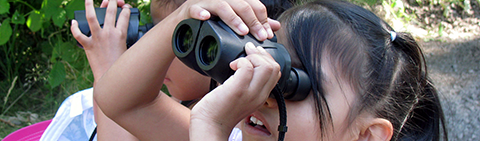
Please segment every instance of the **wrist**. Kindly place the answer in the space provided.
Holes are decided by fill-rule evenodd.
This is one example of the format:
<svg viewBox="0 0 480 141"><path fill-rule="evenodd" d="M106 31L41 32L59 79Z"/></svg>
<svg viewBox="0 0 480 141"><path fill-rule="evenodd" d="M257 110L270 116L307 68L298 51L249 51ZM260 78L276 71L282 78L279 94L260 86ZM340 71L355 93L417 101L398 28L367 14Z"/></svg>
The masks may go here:
<svg viewBox="0 0 480 141"><path fill-rule="evenodd" d="M228 140L228 138L231 132L234 127L234 124L233 126L220 120L214 120L214 119L202 116L199 116L193 113L191 113L190 126L189 133L190 131L190 140L206 140L219 141L223 141Z"/></svg>

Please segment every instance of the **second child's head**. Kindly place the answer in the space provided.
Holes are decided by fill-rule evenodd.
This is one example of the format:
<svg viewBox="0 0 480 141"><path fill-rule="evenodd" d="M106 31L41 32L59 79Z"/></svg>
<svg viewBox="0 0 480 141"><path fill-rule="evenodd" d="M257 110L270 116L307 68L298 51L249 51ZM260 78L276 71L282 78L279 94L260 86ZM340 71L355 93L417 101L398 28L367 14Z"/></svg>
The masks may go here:
<svg viewBox="0 0 480 141"><path fill-rule="evenodd" d="M374 14L358 6L346 2L331 0L321 0L293 8L288 10L280 16L279 20L282 24L282 28L276 33L279 41L288 49L292 58L292 66L303 69L308 73L312 83L312 90L309 96L303 101L286 101L288 130L284 140L375 140L396 140L400 139L423 140L439 140L439 129L443 124L443 115L435 89L427 78L423 56L420 49L413 39L405 33L396 32L386 23ZM254 113L242 121L243 140L277 140L278 109L275 99L269 98L265 104ZM264 125L259 124L258 120Z"/></svg>

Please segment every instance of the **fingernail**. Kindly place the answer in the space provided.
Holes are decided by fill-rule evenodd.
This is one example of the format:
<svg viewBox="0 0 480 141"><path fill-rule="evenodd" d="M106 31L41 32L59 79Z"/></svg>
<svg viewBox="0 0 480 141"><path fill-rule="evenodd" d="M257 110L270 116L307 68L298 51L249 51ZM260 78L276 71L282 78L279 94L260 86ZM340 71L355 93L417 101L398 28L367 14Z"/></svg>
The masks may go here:
<svg viewBox="0 0 480 141"><path fill-rule="evenodd" d="M269 28L267 29L268 35L268 37L273 37L274 36L273 32L271 28Z"/></svg>
<svg viewBox="0 0 480 141"><path fill-rule="evenodd" d="M247 34L249 31L248 27L244 24L243 23L239 25L238 28L239 31L244 34Z"/></svg>
<svg viewBox="0 0 480 141"><path fill-rule="evenodd" d="M74 20L71 20L71 24L72 26L75 22L76 24L76 20L72 19Z"/></svg>
<svg viewBox="0 0 480 141"><path fill-rule="evenodd" d="M264 54L268 53L262 46L258 46L257 48L260 52L260 53Z"/></svg>
<svg viewBox="0 0 480 141"><path fill-rule="evenodd" d="M266 39L268 36L266 31L264 31L266 30L262 28L257 34L257 37L261 40Z"/></svg>
<svg viewBox="0 0 480 141"><path fill-rule="evenodd" d="M248 42L247 44L246 42L245 49L246 51L247 49L251 51L254 51L255 50L255 46L252 42Z"/></svg>
<svg viewBox="0 0 480 141"><path fill-rule="evenodd" d="M204 10L200 12L200 17L204 19L208 18L209 14L210 13L206 10Z"/></svg>

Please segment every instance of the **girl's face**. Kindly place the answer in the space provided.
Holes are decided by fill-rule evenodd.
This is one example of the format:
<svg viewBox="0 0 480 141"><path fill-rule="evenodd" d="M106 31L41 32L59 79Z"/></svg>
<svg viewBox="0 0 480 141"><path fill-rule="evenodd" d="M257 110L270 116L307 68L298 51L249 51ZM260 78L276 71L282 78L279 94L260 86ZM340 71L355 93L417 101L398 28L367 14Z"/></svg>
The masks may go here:
<svg viewBox="0 0 480 141"><path fill-rule="evenodd" d="M323 57L329 55L322 55L322 70L324 79L321 83L325 93L325 97L331 113L333 123L325 125L328 131L320 131L319 119L317 116L317 112L315 109L315 103L312 92L304 101L285 101L287 112L287 122L288 130L285 136L285 140L352 140L356 139L352 131L355 130L356 120L349 127L348 114L351 109L350 107L353 103L355 96L349 84L341 79L343 78L335 77L336 73L329 61L328 57ZM241 124L243 139L248 140L263 140L276 141L278 137L278 133L277 128L279 124L279 116L277 104L275 99L269 98L264 105L251 115L244 119ZM286 41L282 29L277 32L278 42L287 45L285 41ZM252 119L261 121L266 127L252 126ZM327 139L322 139L321 133L324 132ZM298 58L292 58L292 62L298 61Z"/></svg>
<svg viewBox="0 0 480 141"><path fill-rule="evenodd" d="M174 97L180 100L191 100L203 97L209 91L210 79L209 77L200 74L194 70L189 68L184 64L176 57L172 62L165 76L164 83L167 87L170 94Z"/></svg>
<svg viewBox="0 0 480 141"><path fill-rule="evenodd" d="M210 79L208 77L204 76L189 68L176 58L172 62L168 70L164 80L164 83L167 87L170 94L174 97L180 100L191 100L203 97L209 90ZM151 0L151 14L154 24L158 23L175 10L186 0Z"/></svg>

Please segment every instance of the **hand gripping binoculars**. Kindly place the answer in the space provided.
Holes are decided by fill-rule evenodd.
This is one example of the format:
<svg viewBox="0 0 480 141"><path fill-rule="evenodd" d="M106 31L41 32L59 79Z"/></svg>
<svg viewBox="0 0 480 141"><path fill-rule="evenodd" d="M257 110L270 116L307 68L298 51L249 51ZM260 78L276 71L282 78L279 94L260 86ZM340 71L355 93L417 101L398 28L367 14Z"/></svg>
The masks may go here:
<svg viewBox="0 0 480 141"><path fill-rule="evenodd" d="M131 11L130 16L129 23L127 31L127 48L131 47L134 43L144 35L147 31L153 27L153 24L146 24L142 26L140 26L140 13L138 9L136 8L130 8ZM85 10L79 10L74 12L75 18L78 22L79 28L82 33L87 36L91 36L91 32L86 17ZM95 8L97 19L101 27L103 27L105 18L106 10L106 8ZM118 20L119 15L122 10L122 8L117 8L116 20Z"/></svg>
<svg viewBox="0 0 480 141"><path fill-rule="evenodd" d="M214 18L209 20L203 21L192 19L187 19L182 21L177 25L172 38L172 43L174 54L186 65L192 69L203 75L207 75L216 81L222 83L231 76L235 72L229 67L229 63L237 58L246 56L244 47L247 42L251 42L256 46L262 46L275 60L281 66L281 77L277 85L280 89L286 99L299 101L305 99L308 95L311 88L311 84L308 75L301 69L291 67L291 59L289 53L282 44L277 43L275 38L261 42L256 40L254 36L250 34L243 36L238 35L225 24L224 22L217 18Z"/></svg>

